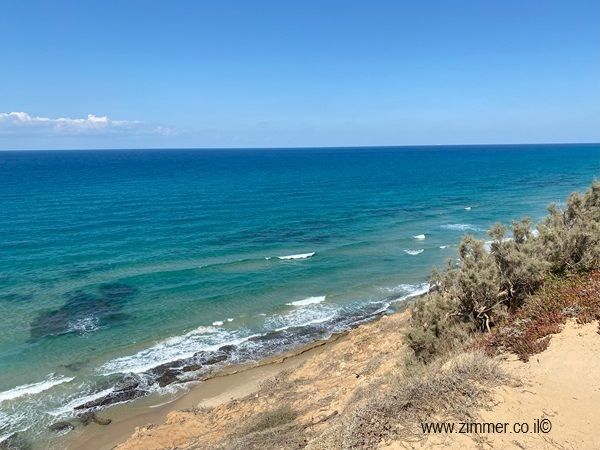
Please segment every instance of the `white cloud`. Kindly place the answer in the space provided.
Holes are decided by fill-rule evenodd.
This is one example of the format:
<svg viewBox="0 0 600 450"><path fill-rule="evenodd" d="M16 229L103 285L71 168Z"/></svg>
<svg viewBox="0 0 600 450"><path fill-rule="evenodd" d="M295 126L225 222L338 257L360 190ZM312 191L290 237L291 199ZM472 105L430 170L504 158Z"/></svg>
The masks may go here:
<svg viewBox="0 0 600 450"><path fill-rule="evenodd" d="M32 116L25 112L0 113L0 137L5 136L69 136L115 134L169 135L174 133L174 130L165 127L149 125L139 121L119 120L113 120L106 116L97 116L89 113L86 118L52 118Z"/></svg>

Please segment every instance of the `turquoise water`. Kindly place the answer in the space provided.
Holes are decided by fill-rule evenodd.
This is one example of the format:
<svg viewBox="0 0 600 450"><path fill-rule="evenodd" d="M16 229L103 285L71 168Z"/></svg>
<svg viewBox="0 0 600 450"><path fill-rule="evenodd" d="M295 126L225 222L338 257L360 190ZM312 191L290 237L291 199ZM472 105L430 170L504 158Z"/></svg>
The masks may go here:
<svg viewBox="0 0 600 450"><path fill-rule="evenodd" d="M0 152L0 440L18 431L23 439L52 443L46 427L88 401L106 404L183 387L181 382L225 364L259 358L344 329L380 313L396 301L424 290L431 267L455 255L457 241L464 232L484 237L484 230L495 221L507 222L525 215L539 220L549 202L562 202L571 191L585 189L600 173L600 145L563 145L559 146L508 146L338 149Z"/></svg>

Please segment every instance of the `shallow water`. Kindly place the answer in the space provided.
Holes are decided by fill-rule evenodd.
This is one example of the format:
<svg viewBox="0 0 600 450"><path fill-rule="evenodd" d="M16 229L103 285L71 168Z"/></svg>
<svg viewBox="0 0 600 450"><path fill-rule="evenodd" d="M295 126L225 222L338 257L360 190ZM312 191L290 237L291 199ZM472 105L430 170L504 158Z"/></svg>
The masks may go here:
<svg viewBox="0 0 600 450"><path fill-rule="evenodd" d="M571 191L585 189L600 172L600 145L570 145L566 146L525 146L184 151L180 150L53 152L0 152L0 438L22 430L21 438L49 443L46 425L73 414L73 408L104 398L136 383L135 395L175 388L173 382L191 378L228 362L240 362L283 350L354 325L385 310L392 300L423 291L431 267L455 256L456 244L464 232L484 237L486 229L496 220L507 223L526 214L539 220L549 202L562 202Z"/></svg>

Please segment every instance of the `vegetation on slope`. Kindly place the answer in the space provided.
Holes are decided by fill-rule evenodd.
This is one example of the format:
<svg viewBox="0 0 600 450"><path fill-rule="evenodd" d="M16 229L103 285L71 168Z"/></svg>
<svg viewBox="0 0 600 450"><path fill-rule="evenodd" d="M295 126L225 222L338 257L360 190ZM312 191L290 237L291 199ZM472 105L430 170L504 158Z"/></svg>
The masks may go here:
<svg viewBox="0 0 600 450"><path fill-rule="evenodd" d="M495 337L487 340L488 348L501 346L517 352L523 357L535 350L541 351L546 346L536 341L554 330L564 317L568 317L570 307L582 308L588 318L596 314L592 301L572 300L571 304L565 304L564 298L572 298L555 292L565 281L584 273L600 268L600 182L595 182L584 194L574 193L569 196L564 209L551 204L548 215L532 232L530 219L513 222L510 238L505 227L497 223L488 231L492 240L486 249L486 243L466 235L458 247L459 263L454 265L451 260L443 272L433 271L430 294L416 302L413 307L411 325L407 335L407 341L418 359L427 364L437 356L458 349L477 331L485 332ZM499 331L499 326L511 324L512 330L517 330L515 323L529 324L515 334ZM494 338L500 339L496 344L492 342Z"/></svg>

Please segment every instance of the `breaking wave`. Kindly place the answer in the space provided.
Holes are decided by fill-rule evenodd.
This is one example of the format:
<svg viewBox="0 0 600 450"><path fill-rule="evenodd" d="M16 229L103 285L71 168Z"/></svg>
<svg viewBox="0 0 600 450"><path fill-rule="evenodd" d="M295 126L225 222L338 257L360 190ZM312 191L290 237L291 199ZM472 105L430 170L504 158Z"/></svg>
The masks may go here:
<svg viewBox="0 0 600 450"><path fill-rule="evenodd" d="M446 224L441 226L441 228L454 231L474 231L478 232L485 231L481 228L471 224L458 223L456 224Z"/></svg>
<svg viewBox="0 0 600 450"><path fill-rule="evenodd" d="M309 297L302 300L294 301L290 303L287 303L287 305L292 306L305 306L313 304L317 304L322 302L326 300L326 296L312 296L314 297Z"/></svg>
<svg viewBox="0 0 600 450"><path fill-rule="evenodd" d="M281 256L276 257L281 260L297 260L310 258L316 254L316 252L311 252L309 253L297 254L282 256Z"/></svg>
<svg viewBox="0 0 600 450"><path fill-rule="evenodd" d="M72 381L75 377L67 377L54 374L50 374L46 379L40 382L18 386L12 389L0 393L0 403L5 401L17 399L17 398L30 395L34 395L50 389L55 386Z"/></svg>

